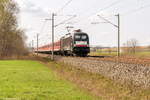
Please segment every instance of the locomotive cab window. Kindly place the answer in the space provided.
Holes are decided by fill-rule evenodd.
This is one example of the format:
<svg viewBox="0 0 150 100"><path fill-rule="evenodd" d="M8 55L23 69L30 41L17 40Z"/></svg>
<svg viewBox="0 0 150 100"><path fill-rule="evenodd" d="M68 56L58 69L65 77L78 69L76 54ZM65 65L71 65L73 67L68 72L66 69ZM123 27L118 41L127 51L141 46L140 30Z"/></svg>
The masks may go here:
<svg viewBox="0 0 150 100"><path fill-rule="evenodd" d="M87 36L86 35L82 35L81 38L82 40L86 40L87 38Z"/></svg>
<svg viewBox="0 0 150 100"><path fill-rule="evenodd" d="M77 39L77 40L81 38L81 36L79 35L75 35L75 39Z"/></svg>
<svg viewBox="0 0 150 100"><path fill-rule="evenodd" d="M88 40L88 36L84 34L77 34L74 36L74 40L77 41L87 41Z"/></svg>

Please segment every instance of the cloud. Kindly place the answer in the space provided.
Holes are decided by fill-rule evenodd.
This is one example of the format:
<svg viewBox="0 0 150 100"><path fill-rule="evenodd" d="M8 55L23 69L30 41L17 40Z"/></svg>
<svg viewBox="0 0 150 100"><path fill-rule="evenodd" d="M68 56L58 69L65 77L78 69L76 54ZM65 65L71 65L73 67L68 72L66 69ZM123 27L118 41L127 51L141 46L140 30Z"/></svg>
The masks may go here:
<svg viewBox="0 0 150 100"><path fill-rule="evenodd" d="M48 12L42 7L36 5L30 1L28 0L19 0L17 1L20 7L21 12L24 13L28 13L35 16L40 16L41 17L49 15L48 14Z"/></svg>

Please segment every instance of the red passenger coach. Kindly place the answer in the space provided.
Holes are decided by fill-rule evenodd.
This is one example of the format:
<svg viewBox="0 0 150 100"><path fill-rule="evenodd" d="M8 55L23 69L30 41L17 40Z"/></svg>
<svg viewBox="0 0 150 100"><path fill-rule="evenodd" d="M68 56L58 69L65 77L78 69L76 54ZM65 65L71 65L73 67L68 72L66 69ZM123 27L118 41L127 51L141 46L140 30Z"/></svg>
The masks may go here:
<svg viewBox="0 0 150 100"><path fill-rule="evenodd" d="M51 52L53 48L52 44L47 44L49 45L45 45L38 48L38 52L45 53L50 53ZM60 41L56 42L54 44L54 52L59 52L61 50Z"/></svg>

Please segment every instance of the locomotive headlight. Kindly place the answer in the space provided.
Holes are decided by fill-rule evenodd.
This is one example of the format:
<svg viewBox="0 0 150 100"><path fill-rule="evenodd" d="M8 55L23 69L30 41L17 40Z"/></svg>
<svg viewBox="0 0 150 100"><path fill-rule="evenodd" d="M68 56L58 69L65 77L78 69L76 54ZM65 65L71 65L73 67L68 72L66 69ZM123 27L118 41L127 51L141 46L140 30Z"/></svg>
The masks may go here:
<svg viewBox="0 0 150 100"><path fill-rule="evenodd" d="M87 41L76 41L76 45L87 45L88 44Z"/></svg>

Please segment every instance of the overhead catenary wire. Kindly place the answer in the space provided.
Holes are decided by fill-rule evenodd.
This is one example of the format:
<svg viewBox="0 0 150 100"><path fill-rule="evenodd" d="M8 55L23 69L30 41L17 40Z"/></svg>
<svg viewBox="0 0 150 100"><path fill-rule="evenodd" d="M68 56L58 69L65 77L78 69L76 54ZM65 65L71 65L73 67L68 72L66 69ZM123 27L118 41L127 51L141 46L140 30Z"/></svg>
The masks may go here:
<svg viewBox="0 0 150 100"><path fill-rule="evenodd" d="M105 7L100 9L99 12L101 12L114 6L121 2L120 0L117 0L113 2L107 6L105 6ZM96 12L89 15L89 16L83 19L78 21L79 22L74 23L76 24L80 23L86 20L92 16L98 14Z"/></svg>
<svg viewBox="0 0 150 100"><path fill-rule="evenodd" d="M115 5L119 3L114 4L116 3L115 2L120 1L122 0L118 0L116 1L113 3L110 4L113 6L109 7L109 5L107 9L107 5L105 8L106 9L103 8L99 10L102 10L102 11L108 9ZM131 12L131 14L135 12L137 12L145 8L145 7L141 7L139 8L134 10L127 14L130 14ZM62 24L64 24L68 21L66 20L64 21L63 21L60 23L56 25L56 27ZM63 9L63 6L61 10L64 10L65 9L65 5ZM81 23L82 20L78 22L76 23ZM71 1L73 0L68 0ZM65 3L68 4L66 6L69 4ZM147 8L148 7L146 7L146 8ZM85 18L84 17L84 19L85 19ZM101 11L100 11L100 12L101 12Z"/></svg>
<svg viewBox="0 0 150 100"><path fill-rule="evenodd" d="M100 9L99 13L100 12L104 10L108 9L117 4L121 2L121 0L116 0L118 1L115 1L109 5L101 9Z"/></svg>
<svg viewBox="0 0 150 100"><path fill-rule="evenodd" d="M118 4L120 2L120 0L118 0L114 2L107 6L99 10L101 11L107 9L110 7L114 6L114 5ZM67 20L66 20L54 26L57 27L58 26L65 23L66 21L68 21L74 18L74 17L72 17ZM57 13L64 9L66 6L69 5L69 3L71 3L73 0L70 0ZM78 23L82 21L83 21L82 19L81 21L75 22L76 25ZM88 16L89 17L92 15ZM94 14L96 14L94 13ZM85 20L85 18L84 19ZM76 16L75 16L76 17Z"/></svg>
<svg viewBox="0 0 150 100"><path fill-rule="evenodd" d="M42 33L46 25L46 22L48 21L45 20L42 25L40 32L40 35Z"/></svg>
<svg viewBox="0 0 150 100"><path fill-rule="evenodd" d="M74 0L70 0L63 6L62 7L62 8L56 12L59 13L61 10L62 12L65 8L66 7Z"/></svg>
<svg viewBox="0 0 150 100"><path fill-rule="evenodd" d="M107 6L101 9L100 10L101 13L102 11L108 9L117 4L120 3L121 0L118 0L110 4L110 6ZM146 5L144 6L143 6L137 9L131 11L126 14L131 14L139 11L146 8L150 7L150 5ZM85 20L86 20L85 17L84 19L77 22L77 23L75 24L80 23ZM89 18L91 16L86 17ZM113 26L118 27L116 25ZM105 19L105 17L102 18ZM103 16L98 16L101 17ZM122 14L121 13L121 15L122 15Z"/></svg>
<svg viewBox="0 0 150 100"><path fill-rule="evenodd" d="M99 12L101 12L110 8L116 5L121 2L124 2L120 0L116 0L118 1L115 1L109 5L99 10ZM133 13L139 11L137 10L141 10L145 8L150 7L150 5L146 5L144 6L143 6L138 9L136 9L132 11L127 13L128 14L129 13ZM76 25L78 23L84 22L83 21L88 19L86 18L88 18L98 13L94 13L92 14L91 14L87 17L82 19L77 22L76 21ZM122 14L121 13L121 15L122 15Z"/></svg>
<svg viewBox="0 0 150 100"><path fill-rule="evenodd" d="M101 9L100 10L100 11L105 10L119 3L121 1L119 0L116 1L105 7ZM56 25L54 26L56 27L60 25L64 24L68 21L73 19L73 18L77 16L74 16L68 19L63 21ZM65 7L69 5L73 0L69 0L57 13L65 9ZM82 21L79 21L76 23L80 22ZM89 15L89 17L90 17L90 16Z"/></svg>
<svg viewBox="0 0 150 100"><path fill-rule="evenodd" d="M50 39L52 37L48 34L47 34L43 35L43 36L39 38L39 40Z"/></svg>
<svg viewBox="0 0 150 100"><path fill-rule="evenodd" d="M56 27L60 25L67 23L66 22L71 20L77 16L75 15L66 15L68 16L72 16L70 18L63 21L56 25L53 26ZM60 10L57 11L57 17L59 12L60 14L60 11L62 11L74 0L70 0L68 1L62 6ZM59 16L60 16L60 15L59 14Z"/></svg>
<svg viewBox="0 0 150 100"><path fill-rule="evenodd" d="M101 12L112 7L113 6L121 2L121 0L116 0L118 1L115 1L110 4L109 5L104 7L105 8L101 8L98 12ZM90 15L83 19L78 21L77 23L76 21L76 24L84 21L85 20L86 20L90 17L98 13L96 12L95 12L91 14Z"/></svg>
<svg viewBox="0 0 150 100"><path fill-rule="evenodd" d="M129 11L121 15L125 16L138 12L146 8L150 7L150 4L146 5L145 5L139 8L132 10Z"/></svg>
<svg viewBox="0 0 150 100"><path fill-rule="evenodd" d="M114 26L118 28L118 25L116 25L110 21L106 19L107 18L100 16L102 15L99 15L97 16L104 20L108 23L109 23Z"/></svg>
<svg viewBox="0 0 150 100"><path fill-rule="evenodd" d="M73 16L69 18L70 19L65 20L54 26L55 27L60 26L58 25L64 24L68 21L69 21L76 17L76 15Z"/></svg>
<svg viewBox="0 0 150 100"><path fill-rule="evenodd" d="M118 1L115 1L109 5L105 7L100 9L99 11L102 11L108 9L117 4L120 3L120 0L116 0ZM73 23L76 24L83 22L83 21L88 19L90 17L94 15L92 14L96 15L95 14L97 13L95 13L91 14L89 16L76 22Z"/></svg>
<svg viewBox="0 0 150 100"><path fill-rule="evenodd" d="M55 13L55 16L59 16L56 14L59 13L59 12L64 10L66 6L67 6L74 0L69 0L60 10L59 9L57 13ZM57 25L53 26L56 27L60 25L63 24L67 21L72 19L74 16L70 18L66 20L65 20ZM42 26L41 31L43 30L45 25L43 25L43 28ZM52 30L53 32L53 29ZM52 37L52 39L53 39L53 38Z"/></svg>

